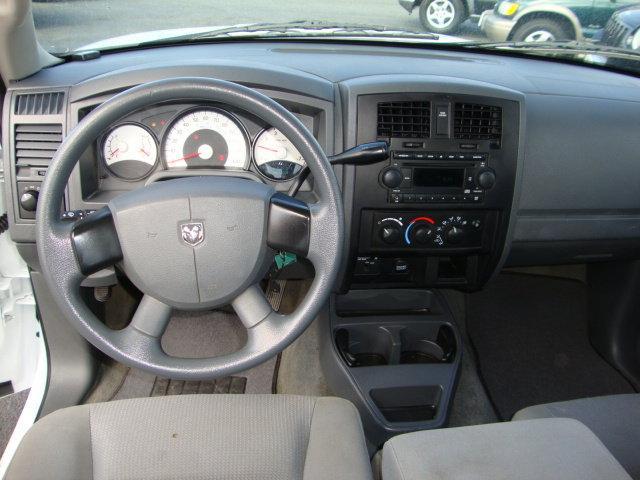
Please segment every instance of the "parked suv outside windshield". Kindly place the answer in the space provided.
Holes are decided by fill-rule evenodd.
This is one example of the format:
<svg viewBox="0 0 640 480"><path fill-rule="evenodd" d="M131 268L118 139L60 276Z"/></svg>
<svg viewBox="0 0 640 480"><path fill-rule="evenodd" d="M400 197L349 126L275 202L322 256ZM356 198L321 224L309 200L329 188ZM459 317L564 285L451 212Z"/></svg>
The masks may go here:
<svg viewBox="0 0 640 480"><path fill-rule="evenodd" d="M605 27L614 13L625 8L634 8L636 0L502 0L498 1L428 0L307 0L303 3L293 3L287 0L245 0L241 2L226 0L177 0L173 2L157 2L150 0L71 0L51 2L40 0L33 3L35 24L40 43L51 53L65 57L79 50L106 50L160 44L206 41L232 41L267 38L320 38L324 40L379 41L418 44L455 44L456 48L506 50L615 67L640 72L640 30L628 27L621 42L600 41L611 38L611 34L605 35Z"/></svg>

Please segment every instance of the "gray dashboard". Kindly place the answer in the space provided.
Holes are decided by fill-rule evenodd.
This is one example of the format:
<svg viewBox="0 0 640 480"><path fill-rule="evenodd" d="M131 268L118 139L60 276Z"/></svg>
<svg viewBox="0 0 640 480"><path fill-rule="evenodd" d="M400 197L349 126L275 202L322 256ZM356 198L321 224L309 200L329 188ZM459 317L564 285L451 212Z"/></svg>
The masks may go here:
<svg viewBox="0 0 640 480"><path fill-rule="evenodd" d="M72 62L52 67L10 86L4 107L3 136L5 171L9 173L8 205L15 205L10 214L12 238L19 243L34 242L34 228L32 220L21 219L16 204L14 125L23 123L62 124L62 135L76 125L79 110L95 104L128 87L151 80L176 76L199 76L221 78L254 87L300 113L315 118L314 133L329 155L356 145L358 95L384 93L413 93L486 96L519 103L515 184L507 234L500 264L524 264L573 262L632 256L640 242L640 101L640 79L586 67L532 59L453 51L373 46L291 43L244 43L179 46L107 54L95 60ZM45 115L21 115L14 102L17 93L64 92L64 104L60 111ZM354 167L335 167L344 195L348 223L356 176ZM85 208L90 202L77 190L79 183L70 184L68 203L73 208Z"/></svg>

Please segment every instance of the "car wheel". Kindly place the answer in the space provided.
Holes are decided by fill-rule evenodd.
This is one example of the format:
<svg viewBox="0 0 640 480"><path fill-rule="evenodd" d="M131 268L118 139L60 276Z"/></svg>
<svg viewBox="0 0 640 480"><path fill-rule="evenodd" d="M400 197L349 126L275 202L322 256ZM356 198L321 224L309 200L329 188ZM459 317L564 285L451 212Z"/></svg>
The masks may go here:
<svg viewBox="0 0 640 480"><path fill-rule="evenodd" d="M526 22L516 28L512 36L512 40L516 42L551 42L569 40L573 37L563 24L556 20L548 18L537 18Z"/></svg>
<svg viewBox="0 0 640 480"><path fill-rule="evenodd" d="M458 28L461 23L465 20L466 12L463 4L461 0L424 0L420 6L419 15L421 23L426 30L437 33L448 33Z"/></svg>

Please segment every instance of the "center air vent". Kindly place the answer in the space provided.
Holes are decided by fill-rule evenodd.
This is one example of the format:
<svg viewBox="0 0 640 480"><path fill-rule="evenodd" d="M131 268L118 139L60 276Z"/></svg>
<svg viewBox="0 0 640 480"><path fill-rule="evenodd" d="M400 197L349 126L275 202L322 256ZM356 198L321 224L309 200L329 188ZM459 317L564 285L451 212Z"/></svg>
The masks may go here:
<svg viewBox="0 0 640 480"><path fill-rule="evenodd" d="M428 138L430 135L430 119L431 115L430 102L426 101L408 101L404 102L386 102L378 104L377 117L377 137L394 138Z"/></svg>
<svg viewBox="0 0 640 480"><path fill-rule="evenodd" d="M502 131L502 107L467 103L456 103L454 117L454 137L457 139L482 140L500 140Z"/></svg>
<svg viewBox="0 0 640 480"><path fill-rule="evenodd" d="M15 108L14 113L18 115L57 115L62 113L63 108L64 96L64 92L49 92L45 93L25 94L17 95L15 102Z"/></svg>
<svg viewBox="0 0 640 480"><path fill-rule="evenodd" d="M15 159L17 167L26 167L39 166L44 167L48 166L55 153L62 141L62 125L58 124L18 124L15 128Z"/></svg>

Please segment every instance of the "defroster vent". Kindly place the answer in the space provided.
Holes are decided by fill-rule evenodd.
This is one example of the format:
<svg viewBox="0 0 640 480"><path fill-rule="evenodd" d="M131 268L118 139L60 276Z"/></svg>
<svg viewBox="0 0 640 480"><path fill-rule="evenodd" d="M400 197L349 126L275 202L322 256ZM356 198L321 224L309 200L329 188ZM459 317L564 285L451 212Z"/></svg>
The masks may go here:
<svg viewBox="0 0 640 480"><path fill-rule="evenodd" d="M454 114L454 135L456 139L481 140L500 140L502 132L502 107L468 103L456 103Z"/></svg>
<svg viewBox="0 0 640 480"><path fill-rule="evenodd" d="M40 166L44 167L48 166L55 153L62 141L62 125L58 124L18 124L15 128L15 159L17 167L21 167Z"/></svg>
<svg viewBox="0 0 640 480"><path fill-rule="evenodd" d="M63 110L64 96L64 92L49 92L45 93L21 94L16 96L14 113L18 115L54 115L61 114Z"/></svg>
<svg viewBox="0 0 640 480"><path fill-rule="evenodd" d="M384 102L378 104L377 115L377 137L396 138L428 138L430 135L430 119L431 115L430 102L426 101L405 101L401 102Z"/></svg>

